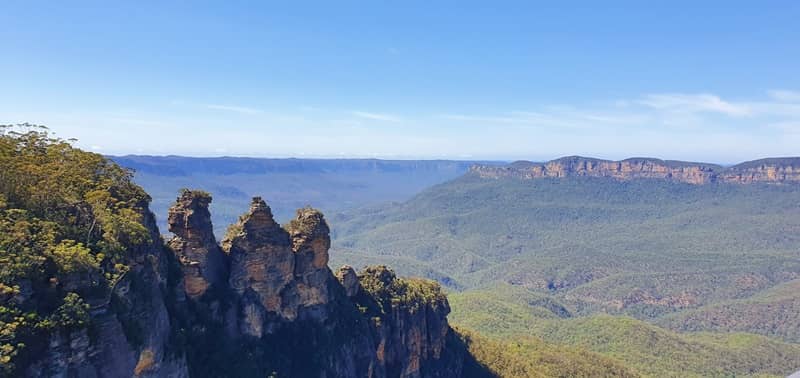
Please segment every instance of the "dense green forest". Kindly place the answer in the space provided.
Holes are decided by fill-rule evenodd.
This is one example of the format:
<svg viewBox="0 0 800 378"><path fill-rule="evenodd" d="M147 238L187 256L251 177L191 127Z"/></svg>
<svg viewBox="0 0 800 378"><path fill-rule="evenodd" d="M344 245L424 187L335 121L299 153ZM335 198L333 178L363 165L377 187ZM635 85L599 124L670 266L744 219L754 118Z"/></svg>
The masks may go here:
<svg viewBox="0 0 800 378"><path fill-rule="evenodd" d="M366 207L332 216L336 262L392 264L401 273L435 278L450 288L453 322L507 342L532 337L557 345L576 346L622 361L642 374L656 376L785 375L800 367L800 320L798 316L800 264L800 189L795 185L684 184L662 180L621 181L599 178L536 179L482 179L470 175L430 188L405 203Z"/></svg>
<svg viewBox="0 0 800 378"><path fill-rule="evenodd" d="M141 188L133 183L131 173L97 154L85 152L73 147L70 141L52 137L44 127L30 125L0 126L0 363L5 374L13 373L16 364L24 364L42 348L47 334L86 327L93 304L105 302L110 289L128 270L126 263L140 246L153 241L144 225L149 197Z"/></svg>

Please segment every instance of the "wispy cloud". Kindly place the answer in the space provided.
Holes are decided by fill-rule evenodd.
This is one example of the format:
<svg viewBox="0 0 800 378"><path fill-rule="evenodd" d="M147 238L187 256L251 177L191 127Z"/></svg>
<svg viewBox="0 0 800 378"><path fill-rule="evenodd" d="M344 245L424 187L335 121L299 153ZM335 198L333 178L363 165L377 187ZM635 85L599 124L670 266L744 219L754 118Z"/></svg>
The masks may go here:
<svg viewBox="0 0 800 378"><path fill-rule="evenodd" d="M494 123L516 123L525 122L525 120L518 118L506 116L498 116L490 115L486 116L482 115L449 114L442 114L437 117L440 118L450 120L471 122Z"/></svg>
<svg viewBox="0 0 800 378"><path fill-rule="evenodd" d="M491 114L439 114L435 118L468 124L491 126L515 127L521 129L532 129L556 133L569 130L590 130L612 132L620 127L645 132L667 127L674 132L680 128L689 133L700 128L709 131L728 132L747 129L754 130L762 126L779 124L781 130L793 130L800 121L800 92L785 90L772 90L761 98L733 101L708 93L655 93L627 99L619 99L597 104L581 105L542 106L524 111L513 111Z"/></svg>
<svg viewBox="0 0 800 378"><path fill-rule="evenodd" d="M784 102L789 102L800 103L800 92L796 91L784 90L771 90L767 92L771 98L777 101Z"/></svg>
<svg viewBox="0 0 800 378"><path fill-rule="evenodd" d="M388 114L376 113L360 111L354 111L350 113L357 117L373 120L389 122L399 122L402 120L398 117L393 115Z"/></svg>
<svg viewBox="0 0 800 378"><path fill-rule="evenodd" d="M138 126L149 126L160 127L169 126L169 124L161 121L155 120L143 119L123 117L112 117L107 120L113 123L117 123Z"/></svg>
<svg viewBox="0 0 800 378"><path fill-rule="evenodd" d="M228 105L212 104L205 105L208 109L229 111L243 114L259 114L264 112L262 110L248 107Z"/></svg>
<svg viewBox="0 0 800 378"><path fill-rule="evenodd" d="M490 125L495 124L504 124L529 128L570 129L590 128L596 125L622 125L639 124L645 121L645 116L634 114L603 113L603 111L570 108L556 109L549 109L538 111L514 111L497 115L480 115L448 114L438 115L437 118L448 120Z"/></svg>
<svg viewBox="0 0 800 378"><path fill-rule="evenodd" d="M668 93L666 94L649 94L640 99L638 103L655 109L689 113L696 112L707 112L720 113L731 116L746 116L751 114L751 110L745 105L728 102L713 94L694 94Z"/></svg>

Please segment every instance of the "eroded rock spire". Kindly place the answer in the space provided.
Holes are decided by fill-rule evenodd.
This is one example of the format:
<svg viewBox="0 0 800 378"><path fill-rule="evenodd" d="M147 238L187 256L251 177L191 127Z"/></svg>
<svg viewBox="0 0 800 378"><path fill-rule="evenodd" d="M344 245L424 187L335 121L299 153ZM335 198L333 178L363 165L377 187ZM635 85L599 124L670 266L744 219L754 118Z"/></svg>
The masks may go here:
<svg viewBox="0 0 800 378"><path fill-rule="evenodd" d="M223 248L231 258L230 287L243 298L241 312L246 316L241 325L242 331L259 337L265 331L263 324L270 312L285 318L291 318L294 311L287 309L287 305L282 298L294 279L295 260L288 233L274 220L271 210L260 197L254 197L247 213L241 216L238 222L230 227L223 243Z"/></svg>
<svg viewBox="0 0 800 378"><path fill-rule="evenodd" d="M225 287L227 279L227 268L226 257L217 244L214 237L212 224L208 207L211 201L211 196L206 192L195 190L182 190L174 205L169 209L168 218L169 231L176 235L169 242L169 247L175 252L181 263L186 294L191 298L197 298L203 296L212 286Z"/></svg>

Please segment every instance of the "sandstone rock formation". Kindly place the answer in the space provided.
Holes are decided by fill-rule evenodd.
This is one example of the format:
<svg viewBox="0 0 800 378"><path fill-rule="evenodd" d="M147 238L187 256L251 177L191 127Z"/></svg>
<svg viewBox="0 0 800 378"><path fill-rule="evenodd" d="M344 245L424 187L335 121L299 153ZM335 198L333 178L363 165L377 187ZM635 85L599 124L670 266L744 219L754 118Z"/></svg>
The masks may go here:
<svg viewBox="0 0 800 378"><path fill-rule="evenodd" d="M367 267L359 274L358 290L359 294L353 297L358 305L367 309L366 314L371 316L373 332L377 335L377 356L379 363L385 367L390 376L415 377L447 376L451 374L459 375L457 370L443 371L449 369L461 369L460 365L447 364L448 359L443 354L447 344L450 330L446 317L450 310L449 305L438 284L432 281L420 279L398 279L392 270L384 266Z"/></svg>
<svg viewBox="0 0 800 378"><path fill-rule="evenodd" d="M768 159L744 163L727 168L714 164L659 160L651 158L632 158L619 161L613 161L575 156L570 156L543 163L536 163L524 161L515 162L507 166L475 165L470 168L470 173L483 178L495 178L510 177L522 179L577 177L605 177L621 180L646 179L660 179L699 185L719 182L745 184L754 183L800 183L800 158Z"/></svg>
<svg viewBox="0 0 800 378"><path fill-rule="evenodd" d="M336 281L327 265L329 258L328 251L331 244L329 234L330 230L323 216L319 211L310 208L298 209L295 219L289 222L287 229L291 237L293 250L296 258L295 262L296 292L299 298L297 306L307 307L326 304L329 300L329 283ZM317 316L325 316L323 313Z"/></svg>
<svg viewBox="0 0 800 378"><path fill-rule="evenodd" d="M90 326L56 333L43 342L35 359L26 365L23 375L33 377L268 377L460 377L468 352L446 322L450 307L438 284L430 280L397 278L388 267L367 268L359 276L352 267L342 267L335 276L328 266L330 240L328 223L320 212L310 208L298 209L296 217L285 228L276 223L266 202L254 197L248 211L229 229L221 247L215 240L208 207L212 197L206 192L184 190L169 211L169 228L175 235L165 248L152 214L145 210L142 224L150 233L150 240L126 250L129 269L100 301L100 295L89 304ZM29 291L22 285L20 295Z"/></svg>
<svg viewBox="0 0 800 378"><path fill-rule="evenodd" d="M247 300L243 301L243 313L247 314L242 330L251 335L260 337L263 333L262 326L269 312L287 318L293 318L294 314L286 311L282 296L294 279L295 258L288 233L277 224L273 218L271 210L261 198L255 197L252 202L249 211L239 219L238 223L229 228L227 237L223 242L223 248L230 257L231 263L229 283L233 291L244 298L254 298L254 301Z"/></svg>
<svg viewBox="0 0 800 378"><path fill-rule="evenodd" d="M170 350L170 337L174 330L168 304L162 290L168 286L169 269L171 258L162 246L162 242L152 213L147 210L147 203L142 203L141 219L151 238L147 241L133 246L126 252L130 268L116 283L104 297L88 303L91 320L88 328L55 334L42 342L47 346L28 367L23 374L28 377L175 377L179 378L188 377L187 361L182 351Z"/></svg>
<svg viewBox="0 0 800 378"><path fill-rule="evenodd" d="M210 195L204 192L184 190L169 211L168 217L169 231L176 235L169 242L169 246L177 255L182 266L184 283L186 294L191 298L198 298L206 293L212 285L222 287L226 285L227 267L226 257L215 241L210 215L208 208L211 201Z"/></svg>
<svg viewBox="0 0 800 378"><path fill-rule="evenodd" d="M360 286L357 274L353 268L348 265L344 265L337 270L336 275L337 278L341 284L343 286L348 297L352 297L357 295L360 291Z"/></svg>
<svg viewBox="0 0 800 378"><path fill-rule="evenodd" d="M745 184L763 182L800 182L800 158L770 158L742 163L731 167L720 174L721 180L727 182L731 182Z"/></svg>
<svg viewBox="0 0 800 378"><path fill-rule="evenodd" d="M213 306L195 305L184 311L180 322L192 330L189 336L188 361L192 375L264 376L275 370L282 376L389 377L459 376L465 351L454 345L452 353L444 353L446 343L454 338L446 319L450 309L437 283L425 280L400 280L386 267L367 269L360 277L351 266L341 268L336 277L329 268L330 229L321 212L310 208L301 208L285 228L276 223L269 207L260 197L253 198L249 209L228 231L220 249L215 243L208 212L209 196L202 192L184 191L170 211L170 230L177 234L168 244L181 262L186 295ZM199 361L196 356L214 356Z"/></svg>

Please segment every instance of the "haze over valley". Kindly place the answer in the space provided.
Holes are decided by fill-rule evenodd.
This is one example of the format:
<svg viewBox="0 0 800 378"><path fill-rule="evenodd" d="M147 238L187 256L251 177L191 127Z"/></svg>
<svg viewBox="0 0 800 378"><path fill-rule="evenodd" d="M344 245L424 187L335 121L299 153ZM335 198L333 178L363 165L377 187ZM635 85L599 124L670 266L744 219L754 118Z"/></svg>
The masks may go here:
<svg viewBox="0 0 800 378"><path fill-rule="evenodd" d="M460 378L715 377L800 377L800 1L734 1L424 2L311 1L139 2L11 0L0 3L0 312L0 378Z"/></svg>

